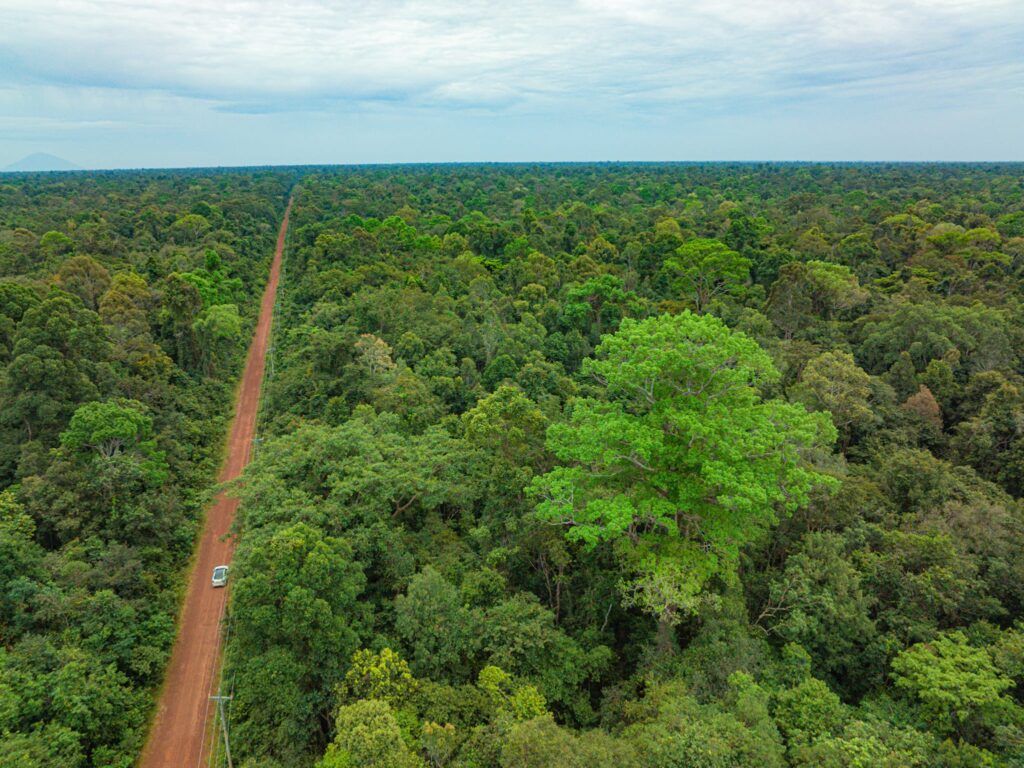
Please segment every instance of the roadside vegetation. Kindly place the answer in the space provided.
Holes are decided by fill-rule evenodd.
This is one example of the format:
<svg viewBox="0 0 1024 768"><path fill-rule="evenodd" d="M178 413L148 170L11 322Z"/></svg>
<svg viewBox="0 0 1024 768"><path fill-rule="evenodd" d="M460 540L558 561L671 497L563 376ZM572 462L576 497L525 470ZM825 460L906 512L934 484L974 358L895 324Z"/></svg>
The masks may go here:
<svg viewBox="0 0 1024 768"><path fill-rule="evenodd" d="M291 176L282 172L204 173L203 172L0 176L0 765L4 768L131 768L139 754L175 632L183 574L220 457L236 373L253 323Z"/></svg>

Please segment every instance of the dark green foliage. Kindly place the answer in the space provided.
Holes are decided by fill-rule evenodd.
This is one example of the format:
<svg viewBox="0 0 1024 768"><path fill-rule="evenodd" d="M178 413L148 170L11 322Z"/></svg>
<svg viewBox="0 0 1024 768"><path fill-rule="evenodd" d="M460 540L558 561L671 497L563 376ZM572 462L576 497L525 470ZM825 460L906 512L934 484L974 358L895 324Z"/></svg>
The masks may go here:
<svg viewBox="0 0 1024 768"><path fill-rule="evenodd" d="M137 757L173 637L181 572L191 551L201 504L217 463L233 379L262 285L290 176L284 173L197 175L142 173L19 178L5 183L0 229L0 401L0 767L73 768L131 766ZM204 276L221 291L215 309L228 317L228 334L222 317L196 315L203 306L178 290L176 271ZM194 205L216 210L217 230L188 219Z"/></svg>
<svg viewBox="0 0 1024 768"><path fill-rule="evenodd" d="M542 166L324 170L305 176L294 210L276 375L269 383L269 443L247 477L243 507L243 563L297 522L348 541L367 582L351 626L359 633L360 696L349 692L343 667L299 699L292 698L318 668L311 651L275 683L233 652L236 675L280 691L280 702L317 701L317 716L303 723L273 704L236 706L243 755L277 754L283 764L353 764L453 766L1009 766L1022 757L1020 631L1010 628L1024 608L1024 513L1019 502L1022 405L1019 242L1021 168L1014 166L679 166ZM235 601L235 626L254 626L260 614ZM244 730L276 719L299 732ZM409 663L398 694L389 674Z"/></svg>
<svg viewBox="0 0 1024 768"><path fill-rule="evenodd" d="M227 655L235 761L255 768L596 766L1008 768L1024 762L1024 438L1022 166L725 164L304 168L296 193L258 456L245 477ZM0 498L0 728L21 764L109 765L138 749L145 688L159 679L171 632L170 579L192 536L197 485L208 476L229 374L239 358L288 172L111 178L65 182L80 200L39 181L6 186L0 255L1 471L9 488ZM96 728L97 718L116 710L120 731ZM103 686L91 710L71 707Z"/></svg>
<svg viewBox="0 0 1024 768"><path fill-rule="evenodd" d="M334 695L338 723L323 765L346 764L357 749L367 765L492 766L864 766L1009 765L1019 757L1021 730L1019 642L1010 626L1024 608L1024 514L1019 503L1022 399L1018 218L1021 169L1015 166L542 166L327 170L306 176L294 208L277 373L269 385L268 425L277 435L246 479L242 547L254 553L296 521L349 541L366 576L360 644L405 658L414 682L384 710L365 692L359 710L338 677L318 693ZM993 687L954 722L920 691L942 685L910 670L932 644L957 628L969 630L957 649ZM313 761L331 737L312 720L292 744ZM277 742L254 737L239 748L256 756ZM233 655L239 677L252 674L251 663ZM347 731L365 724L368 741L356 743ZM257 620L236 602L234 622Z"/></svg>

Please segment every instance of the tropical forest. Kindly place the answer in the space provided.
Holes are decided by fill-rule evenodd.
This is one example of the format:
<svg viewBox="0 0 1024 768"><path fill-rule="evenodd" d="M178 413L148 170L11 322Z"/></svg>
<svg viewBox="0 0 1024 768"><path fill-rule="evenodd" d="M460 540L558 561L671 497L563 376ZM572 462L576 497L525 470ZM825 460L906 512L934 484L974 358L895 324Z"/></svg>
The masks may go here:
<svg viewBox="0 0 1024 768"><path fill-rule="evenodd" d="M224 597L208 678L189 686L218 713L202 735L205 765L256 768L1008 768L1024 763L1024 164L601 163L345 166L0 175L0 768L133 768L175 685L173 656L186 641L189 586L207 508L220 493L237 500L227 590L197 571L198 595ZM220 483L237 392L262 305L273 316L248 464L239 478Z"/></svg>

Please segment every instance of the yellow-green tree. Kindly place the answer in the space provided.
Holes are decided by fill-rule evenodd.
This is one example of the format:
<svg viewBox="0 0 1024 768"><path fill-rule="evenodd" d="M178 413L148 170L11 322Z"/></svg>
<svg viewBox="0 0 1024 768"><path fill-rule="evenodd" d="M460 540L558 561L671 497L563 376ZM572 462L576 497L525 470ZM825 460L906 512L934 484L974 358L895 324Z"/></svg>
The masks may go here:
<svg viewBox="0 0 1024 768"><path fill-rule="evenodd" d="M541 520L565 526L567 537L586 546L614 545L627 572L625 601L657 616L665 639L668 627L696 608L712 577L734 578L740 548L775 522L779 513L791 511L805 502L812 488L829 482L802 459L808 451L829 446L837 435L826 414L809 414L802 406L762 398L761 389L779 378L767 354L751 338L730 330L717 318L686 313L637 321L626 319L616 334L606 337L582 369L598 384L602 396L577 399L568 420L548 428L548 447L563 464L535 481L530 488L539 500L535 512Z"/></svg>

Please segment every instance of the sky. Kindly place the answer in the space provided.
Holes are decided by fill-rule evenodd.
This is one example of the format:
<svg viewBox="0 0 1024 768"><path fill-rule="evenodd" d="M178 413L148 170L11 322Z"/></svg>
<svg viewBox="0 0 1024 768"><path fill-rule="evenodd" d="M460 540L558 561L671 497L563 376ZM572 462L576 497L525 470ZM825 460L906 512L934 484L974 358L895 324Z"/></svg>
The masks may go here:
<svg viewBox="0 0 1024 768"><path fill-rule="evenodd" d="M0 167L33 152L49 152L87 168L398 162L646 160L1024 160L1024 0L546 0L482 2L475 0L147 0L0 0Z"/></svg>

